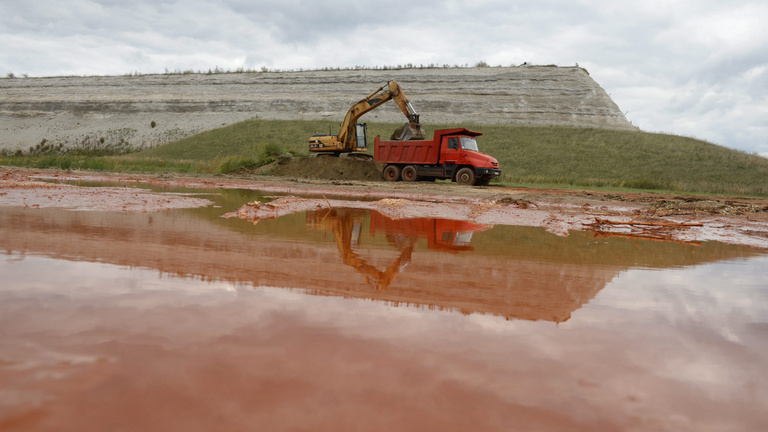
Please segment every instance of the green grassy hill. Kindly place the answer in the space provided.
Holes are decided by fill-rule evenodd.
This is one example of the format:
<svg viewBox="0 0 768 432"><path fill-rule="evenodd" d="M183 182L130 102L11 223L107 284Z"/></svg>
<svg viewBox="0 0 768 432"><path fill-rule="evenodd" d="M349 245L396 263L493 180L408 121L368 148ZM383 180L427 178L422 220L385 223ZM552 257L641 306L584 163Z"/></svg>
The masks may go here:
<svg viewBox="0 0 768 432"><path fill-rule="evenodd" d="M564 127L514 127L492 126L479 129L485 132L483 148L498 159L505 172L503 180L516 182L565 184L584 186L603 186L737 194L768 195L768 159L687 137L642 132Z"/></svg>
<svg viewBox="0 0 768 432"><path fill-rule="evenodd" d="M690 138L641 132L553 126L546 127L462 124L462 126L485 133L478 140L481 150L497 158L503 171L501 181L505 183L562 185L624 188L768 196L768 159ZM292 121L251 120L198 134L179 141L146 150L119 156L74 157L47 155L22 158L10 156L0 157L1 164L128 170L222 173L244 166L256 166L269 162L278 153L289 151L297 155L307 155L308 138L315 133L338 132L338 121ZM387 138L401 124L369 123L369 142L377 135ZM453 127L457 125L424 125L430 138L434 129Z"/></svg>
<svg viewBox="0 0 768 432"><path fill-rule="evenodd" d="M497 158L503 170L502 183L516 183L561 184L592 187L617 187L739 194L768 195L768 159L729 149L699 140L678 136L640 132L582 128L486 125L464 124L467 128L484 132L478 140L481 150ZM337 132L338 123L330 121L275 121L254 120L202 133L186 139L142 152L136 155L169 159L224 160L235 156L245 161L260 161L266 148L276 146L296 154L307 154L307 140L314 133ZM386 138L401 124L369 123L369 139L377 135ZM434 129L456 127L452 125L432 125L425 127L430 138Z"/></svg>

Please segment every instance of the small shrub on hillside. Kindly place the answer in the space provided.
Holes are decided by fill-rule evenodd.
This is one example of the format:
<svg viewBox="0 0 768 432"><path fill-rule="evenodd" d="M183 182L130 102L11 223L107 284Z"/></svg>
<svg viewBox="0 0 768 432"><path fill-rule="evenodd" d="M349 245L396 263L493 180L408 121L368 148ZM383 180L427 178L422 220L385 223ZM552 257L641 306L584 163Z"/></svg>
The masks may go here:
<svg viewBox="0 0 768 432"><path fill-rule="evenodd" d="M122 129L115 131L109 131L107 134L110 138L91 136L84 136L74 145L70 144L65 146L63 142L51 142L46 139L42 139L37 145L29 147L26 156L61 156L65 155L88 156L100 156L121 155L135 152L142 149L142 147L131 144L128 139L132 133L133 129Z"/></svg>
<svg viewBox="0 0 768 432"><path fill-rule="evenodd" d="M252 168L257 166L257 163L251 159L240 156L236 156L228 156L218 162L218 164L214 167L213 172L221 174L228 173L236 170L240 168Z"/></svg>
<svg viewBox="0 0 768 432"><path fill-rule="evenodd" d="M278 145L273 143L269 143L264 146L262 153L257 162L257 166L264 166L276 161L284 152L282 148Z"/></svg>

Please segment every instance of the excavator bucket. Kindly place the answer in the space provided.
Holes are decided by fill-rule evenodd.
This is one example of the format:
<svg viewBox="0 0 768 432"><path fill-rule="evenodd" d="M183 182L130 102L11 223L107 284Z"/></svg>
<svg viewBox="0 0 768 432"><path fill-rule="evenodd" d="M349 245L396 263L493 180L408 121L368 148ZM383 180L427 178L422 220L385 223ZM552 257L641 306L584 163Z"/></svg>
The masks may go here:
<svg viewBox="0 0 768 432"><path fill-rule="evenodd" d="M398 128L394 131L389 140L424 140L426 137L426 133L419 123L415 122L409 122Z"/></svg>

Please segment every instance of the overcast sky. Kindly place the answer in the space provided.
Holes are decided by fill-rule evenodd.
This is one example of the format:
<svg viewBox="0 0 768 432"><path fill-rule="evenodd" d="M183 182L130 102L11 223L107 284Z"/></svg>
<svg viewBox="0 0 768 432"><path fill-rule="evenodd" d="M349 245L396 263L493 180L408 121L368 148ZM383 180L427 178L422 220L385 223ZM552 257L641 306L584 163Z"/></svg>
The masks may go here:
<svg viewBox="0 0 768 432"><path fill-rule="evenodd" d="M470 0L466 1L410 0L133 0L0 0L0 71L4 76L111 75L220 68L227 69L285 69L422 64L473 65L482 60L491 65L550 64L584 67L611 96L632 123L643 130L691 136L747 152L768 155L768 1L764 0Z"/></svg>

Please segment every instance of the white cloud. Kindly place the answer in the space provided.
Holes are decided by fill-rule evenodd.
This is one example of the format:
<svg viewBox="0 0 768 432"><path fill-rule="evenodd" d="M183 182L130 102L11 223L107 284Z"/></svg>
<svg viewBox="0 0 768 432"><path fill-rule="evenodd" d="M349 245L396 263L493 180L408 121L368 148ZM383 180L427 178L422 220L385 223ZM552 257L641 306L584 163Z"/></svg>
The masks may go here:
<svg viewBox="0 0 768 432"><path fill-rule="evenodd" d="M719 2L712 0L658 0L630 3L605 0L485 1L466 2L430 0L416 3L404 0L362 2L349 0L238 0L146 1L81 0L20 2L0 1L0 72L41 76L74 74L83 75L163 72L167 70L207 70L217 66L225 69L270 67L280 69L418 64L473 64L482 59L492 65L533 64L583 65L640 129L694 136L751 152L768 153L765 122L768 85L768 5L758 0Z"/></svg>

